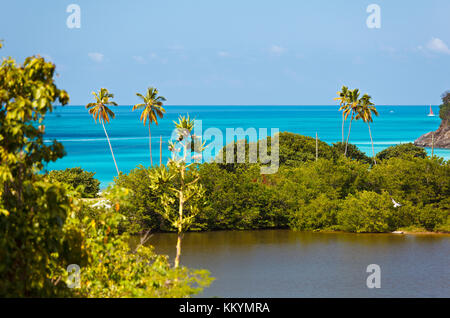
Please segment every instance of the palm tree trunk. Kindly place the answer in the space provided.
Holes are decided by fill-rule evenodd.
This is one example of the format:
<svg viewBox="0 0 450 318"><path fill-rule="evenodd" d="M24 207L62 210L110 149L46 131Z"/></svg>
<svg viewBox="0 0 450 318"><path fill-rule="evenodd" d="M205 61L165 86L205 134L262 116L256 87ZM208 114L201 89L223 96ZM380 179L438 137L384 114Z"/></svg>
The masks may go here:
<svg viewBox="0 0 450 318"><path fill-rule="evenodd" d="M112 147L110 142L109 137L107 133L106 129L104 125L104 121L102 119L102 124L105 134L107 138L107 139L111 152L114 162L117 172L118 176L119 175L119 171L115 158Z"/></svg>
<svg viewBox="0 0 450 318"><path fill-rule="evenodd" d="M151 139L151 132L150 123L148 124L149 134L149 146L150 156L151 166L153 166L152 158L152 154Z"/></svg>
<svg viewBox="0 0 450 318"><path fill-rule="evenodd" d="M342 117L342 143L344 143L344 123L345 125L344 114Z"/></svg>
<svg viewBox="0 0 450 318"><path fill-rule="evenodd" d="M347 154L347 152L349 140L351 130L351 126L353 119L353 115L352 113L351 121L350 121L348 133L346 143L344 155L346 156Z"/></svg>
<svg viewBox="0 0 450 318"><path fill-rule="evenodd" d="M377 164L376 162L374 149L374 145L372 136L370 127L370 123L368 121L369 136L370 134L371 143L372 147L373 159L375 165Z"/></svg>

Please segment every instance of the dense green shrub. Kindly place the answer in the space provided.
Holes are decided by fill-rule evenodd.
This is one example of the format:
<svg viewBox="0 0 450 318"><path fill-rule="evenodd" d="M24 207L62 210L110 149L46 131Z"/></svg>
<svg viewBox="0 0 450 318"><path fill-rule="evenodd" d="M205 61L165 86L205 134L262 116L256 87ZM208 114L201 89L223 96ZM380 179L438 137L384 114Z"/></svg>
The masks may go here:
<svg viewBox="0 0 450 318"><path fill-rule="evenodd" d="M409 156L420 158L427 158L427 153L424 148L416 146L412 143L406 143L404 144L400 144L388 147L377 154L376 158L380 160L384 160L392 158L401 157L411 157Z"/></svg>
<svg viewBox="0 0 450 318"><path fill-rule="evenodd" d="M332 160L322 159L307 164L303 164L293 169L280 169L280 178L279 183L281 188L287 187L290 189L280 190L291 196L296 196L302 199L307 203L322 193L329 195L329 197L345 198L350 193L355 193L356 191L368 188L368 165L357 161L342 158L336 162Z"/></svg>
<svg viewBox="0 0 450 318"><path fill-rule="evenodd" d="M73 168L67 168L64 170L53 170L48 173L48 178L50 182L55 182L55 181L67 184L80 193L81 196L85 198L95 198L100 190L100 182L94 178L95 172L90 172L86 171L79 167Z"/></svg>
<svg viewBox="0 0 450 318"><path fill-rule="evenodd" d="M304 162L314 161L316 158L316 138L305 136L288 132L281 132L279 135L279 165L296 166ZM318 144L318 157L322 159L332 159L334 155L332 147L319 139ZM269 137L267 142L269 146L271 145L271 137ZM272 148L268 147L269 151Z"/></svg>
<svg viewBox="0 0 450 318"><path fill-rule="evenodd" d="M393 206L390 196L385 191L381 194L371 191L364 191L354 194L350 194L342 203L342 208L339 212L337 217L339 228L345 231L356 232L385 232L394 230L398 227L395 223L395 215L396 211Z"/></svg>
<svg viewBox="0 0 450 318"><path fill-rule="evenodd" d="M357 148L357 146L349 143L347 149L347 157L351 159L357 160L364 163L372 163L372 159L369 157L363 152ZM338 142L332 144L334 154L335 158L337 158L344 155L345 153L346 142Z"/></svg>
<svg viewBox="0 0 450 318"><path fill-rule="evenodd" d="M220 168L218 164L210 163L200 165L200 170L201 182L206 191L205 196L205 205L198 217L198 222L202 228L213 229L249 229L279 227L283 227L287 226L288 218L286 214L286 205L277 194L277 189L270 184L270 177L265 175L261 175L258 165L251 166L249 169L240 168L235 172L231 172Z"/></svg>
<svg viewBox="0 0 450 318"><path fill-rule="evenodd" d="M443 121L447 121L447 124L450 119L450 91L446 91L442 96L442 103L440 106L439 116Z"/></svg>
<svg viewBox="0 0 450 318"><path fill-rule="evenodd" d="M273 145L279 147L279 166L296 166L304 162L312 161L316 159L316 142L315 138L310 137L288 132L282 132L278 134L278 142ZM259 163L265 163L265 158L259 158L259 148L261 144L266 144L268 154L271 154L272 142L272 137L270 136L265 139L260 140L256 143L250 143L245 139L236 141L224 147L219 154L223 158L223 163L219 166L230 171L237 171L237 166L248 167L249 157L249 149L251 144L254 144L258 152L257 155L257 159ZM322 159L331 159L335 157L335 155L332 147L326 143L318 139L318 157ZM234 163L227 163L226 160L227 147L233 147ZM239 145L245 148L245 159L242 155L238 157L238 149ZM239 159L243 163L237 163Z"/></svg>
<svg viewBox="0 0 450 318"><path fill-rule="evenodd" d="M314 199L308 204L299 207L299 210L293 213L289 224L292 229L299 230L321 230L332 229L337 223L337 214L340 208L340 201L336 199L328 197L326 194L319 194L319 196Z"/></svg>
<svg viewBox="0 0 450 318"><path fill-rule="evenodd" d="M449 210L445 210L436 205L426 205L424 206L418 206L413 209L414 225L422 227L429 231L438 230L439 226L446 223L450 214Z"/></svg>
<svg viewBox="0 0 450 318"><path fill-rule="evenodd" d="M207 270L193 270L183 267L176 269L170 266L167 256L154 254L153 247L140 244L132 249L130 247L130 237L126 234L119 234L119 226L125 217L119 213L120 211L114 201L117 196L117 192L108 199L112 200L113 209L96 209L90 213L96 213L96 217L90 218L81 213L76 213L68 220L64 231L69 232L75 229L82 232L83 236L82 248L86 255L85 259L77 259L73 256L72 263L79 264L82 269L80 279L80 288L72 289L74 296L84 297L188 297L198 293L212 281ZM79 211L86 207L85 204Z"/></svg>
<svg viewBox="0 0 450 318"><path fill-rule="evenodd" d="M342 145L330 146L329 158L313 159L310 141L316 141L308 137L298 138L289 133L282 133L285 142L279 151L285 155L277 173L269 175L260 175L260 163L252 164L247 163L230 165L213 163L205 163L194 167L199 170L201 184L205 190L204 201L199 214L195 217L191 230L248 229L275 228L289 227L299 230L318 230L337 229L362 232L368 231L383 232L409 226L430 229L445 228L448 212L448 201L450 197L450 172L449 163L437 158L417 158L410 155L381 160L377 165L371 165L369 159L361 154L357 148L349 147L350 159L340 155ZM131 189L133 194L131 202L121 204L122 210L127 217L127 223L123 223L125 228L131 232L143 231L149 228L153 230L171 230L168 226L157 219L156 209L160 209L154 198L148 176L149 170L139 166L128 175L122 174L115 180L117 185ZM298 149L310 149L297 156L291 144L297 142L304 146ZM402 206L394 209L392 199Z"/></svg>
<svg viewBox="0 0 450 318"><path fill-rule="evenodd" d="M150 169L140 165L127 174L121 173L114 181L114 187L130 189L132 193L127 198L121 202L121 213L126 216L126 219L121 222L121 229L130 233L138 233L147 229L162 230L168 230L170 225L154 210L158 209L162 209L162 207L159 203L158 197L154 190L151 189L151 182L149 176Z"/></svg>
<svg viewBox="0 0 450 318"><path fill-rule="evenodd" d="M409 201L416 205L437 203L450 197L450 166L449 161L445 162L441 159L433 158L408 158L393 158L385 161L378 164L371 169L369 176L370 183L373 190L377 192L386 191L398 202Z"/></svg>

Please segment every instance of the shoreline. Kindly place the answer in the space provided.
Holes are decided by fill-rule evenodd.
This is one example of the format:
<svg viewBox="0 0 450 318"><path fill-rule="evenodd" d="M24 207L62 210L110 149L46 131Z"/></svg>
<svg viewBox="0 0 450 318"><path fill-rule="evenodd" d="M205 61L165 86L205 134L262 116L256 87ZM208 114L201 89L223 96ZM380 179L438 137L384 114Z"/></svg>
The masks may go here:
<svg viewBox="0 0 450 318"><path fill-rule="evenodd" d="M446 236L450 237L450 232L443 232L421 231L398 231L403 233L385 232L353 232L337 231L327 230L319 231L321 230L313 231L296 231L290 228L262 228L258 229L224 229L201 231L189 231L184 234L195 233L199 233L226 232L240 232L259 231L282 230L290 231L298 233L314 233L337 234L344 234L373 235L384 235L388 234L401 236L402 235L433 235L433 236L437 235ZM158 231L152 232L150 231L151 234L176 234L176 231ZM139 237L142 233L136 233L134 234L129 234L133 237Z"/></svg>

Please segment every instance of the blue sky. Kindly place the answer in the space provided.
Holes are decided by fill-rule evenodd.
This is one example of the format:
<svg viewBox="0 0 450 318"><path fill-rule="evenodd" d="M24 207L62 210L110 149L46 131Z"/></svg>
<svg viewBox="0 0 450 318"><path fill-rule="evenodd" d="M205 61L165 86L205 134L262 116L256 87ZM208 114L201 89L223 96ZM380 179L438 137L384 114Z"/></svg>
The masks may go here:
<svg viewBox="0 0 450 318"><path fill-rule="evenodd" d="M86 104L92 99L91 91L105 87L115 94L117 102L121 104L132 104L138 101L135 92L144 92L147 86L156 86L171 105L315 105L334 104L335 93L344 84L371 94L376 104L408 105L440 103L440 96L450 85L450 0L407 1L403 0L389 1L334 0L300 1L231 0L153 1L60 0L30 1L15 0L3 3L0 24L0 38L5 41L4 49L0 50L0 56L12 56L21 61L28 55L38 54L51 59L57 66L59 86L69 92L72 104ZM81 29L68 29L66 7L73 2L81 7ZM368 4L377 3L381 9L381 29L369 29L366 24Z"/></svg>

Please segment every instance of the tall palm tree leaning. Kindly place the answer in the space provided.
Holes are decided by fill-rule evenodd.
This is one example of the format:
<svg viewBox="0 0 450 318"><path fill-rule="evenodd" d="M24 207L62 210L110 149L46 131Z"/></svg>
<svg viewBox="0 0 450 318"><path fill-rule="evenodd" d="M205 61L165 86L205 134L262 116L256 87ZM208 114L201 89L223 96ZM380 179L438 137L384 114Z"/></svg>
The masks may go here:
<svg viewBox="0 0 450 318"><path fill-rule="evenodd" d="M342 118L342 143L344 143L344 127L345 121L344 114L346 109L349 108L348 99L348 97L349 91L347 86L343 86L340 92L337 92L338 97L337 97L333 99L339 101L339 105L340 105L339 111L343 111Z"/></svg>
<svg viewBox="0 0 450 318"><path fill-rule="evenodd" d="M367 123L370 137L371 141L373 157L374 164L376 165L376 161L375 156L373 140L370 127L370 123L374 121L373 120L372 113L376 116L380 115L371 100L371 96L367 95L369 94L364 94L359 103L360 107L358 108L358 112L356 116L356 120L361 119L363 120L363 122Z"/></svg>
<svg viewBox="0 0 450 318"><path fill-rule="evenodd" d="M348 92L347 103L348 103L348 107L346 107L343 111L343 115L345 119L345 121L350 114L351 114L351 118L349 126L344 155L346 156L347 154L349 140L351 129L352 121L354 120L355 116L358 112L359 104L359 89L353 89Z"/></svg>
<svg viewBox="0 0 450 318"><path fill-rule="evenodd" d="M107 139L118 175L119 175L119 170L116 162L111 144L104 124L105 122L109 123L110 117L115 118L115 113L108 108L109 105L117 106L116 102L110 100L115 96L108 92L107 88L101 88L98 93L92 92L95 97L96 101L92 103L87 104L85 108L89 109L89 114L91 114L97 123L97 118L101 122Z"/></svg>
<svg viewBox="0 0 450 318"><path fill-rule="evenodd" d="M140 119L145 126L147 120L148 120L149 138L149 142L150 158L151 166L153 166L152 156L151 139L151 130L150 126L153 122L158 126L158 117L163 119L163 114L165 113L165 109L163 107L163 102L167 100L162 96L158 96L158 90L152 87L148 87L146 97L139 93L135 94L142 99L144 103L137 104L133 106L132 110L143 109Z"/></svg>

